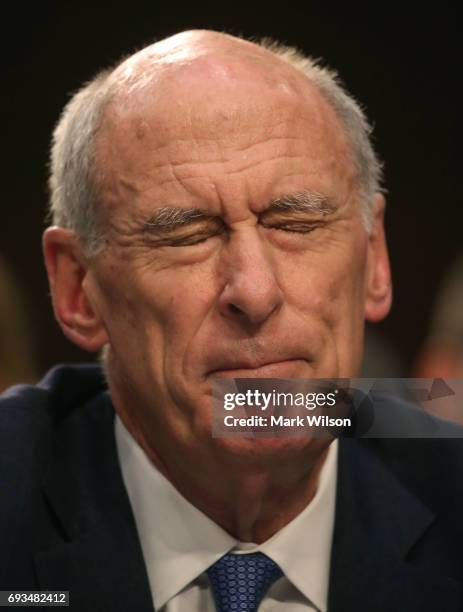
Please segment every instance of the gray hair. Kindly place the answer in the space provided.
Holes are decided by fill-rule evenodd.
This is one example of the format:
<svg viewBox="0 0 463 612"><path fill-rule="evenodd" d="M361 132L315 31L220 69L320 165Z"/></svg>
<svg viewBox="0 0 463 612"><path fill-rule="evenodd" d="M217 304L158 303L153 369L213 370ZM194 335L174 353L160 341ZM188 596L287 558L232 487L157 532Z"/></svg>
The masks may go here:
<svg viewBox="0 0 463 612"><path fill-rule="evenodd" d="M95 156L95 142L103 111L110 97L109 76L113 70L101 71L92 81L87 83L73 96L64 109L54 131L51 150L49 183L50 199L50 214L53 224L74 230L83 241L88 255L95 254L101 246L101 224L98 213L98 173Z"/></svg>
<svg viewBox="0 0 463 612"><path fill-rule="evenodd" d="M266 38L261 41L261 45L272 52L295 68L301 70L318 89L332 107L345 131L353 162L357 173L359 188L359 195L365 229L370 232L373 220L374 204L375 195L384 191L382 187L383 171L383 165L375 151L371 139L373 130L361 106L356 100L345 88L336 71L322 66L318 60L303 54L296 48L283 45L270 39Z"/></svg>
<svg viewBox="0 0 463 612"><path fill-rule="evenodd" d="M71 229L82 239L88 256L94 255L102 248L104 234L102 221L99 214L99 188L103 174L96 162L95 145L103 113L120 84L117 80L108 78L114 73L111 68L100 73L77 92L66 105L54 131L51 151L49 184L50 196L50 216L53 223L59 226ZM301 53L296 49L266 38L257 43L305 74L318 89L332 107L344 128L351 151L352 158L358 177L359 195L364 225L367 231L371 229L375 194L382 191L382 165L375 152L371 142L372 129L360 105L345 89L336 72L320 65L318 61Z"/></svg>

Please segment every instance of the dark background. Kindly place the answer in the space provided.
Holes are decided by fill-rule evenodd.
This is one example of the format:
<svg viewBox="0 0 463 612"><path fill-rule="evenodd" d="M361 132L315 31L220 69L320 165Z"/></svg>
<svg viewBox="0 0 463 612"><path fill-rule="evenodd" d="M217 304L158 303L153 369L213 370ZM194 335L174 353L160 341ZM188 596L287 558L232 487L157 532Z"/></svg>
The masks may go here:
<svg viewBox="0 0 463 612"><path fill-rule="evenodd" d="M192 3L118 2L94 4L59 2L11 6L8 19L3 19L2 54L4 94L2 100L2 185L0 251L21 282L27 303L38 360L39 375L55 362L93 358L72 346L61 334L51 312L45 273L42 265L40 240L46 209L46 167L50 133L70 93L101 68L148 43L186 28L211 28L251 36L271 36L323 59L338 71L352 93L362 102L375 126L375 147L385 162L388 197L387 225L396 299L391 314L378 330L403 358L405 375L426 333L435 293L445 272L461 246L461 193L459 141L461 59L457 16L442 5L413 12L404 5L401 10L374 3L368 8L306 2L279 6Z"/></svg>

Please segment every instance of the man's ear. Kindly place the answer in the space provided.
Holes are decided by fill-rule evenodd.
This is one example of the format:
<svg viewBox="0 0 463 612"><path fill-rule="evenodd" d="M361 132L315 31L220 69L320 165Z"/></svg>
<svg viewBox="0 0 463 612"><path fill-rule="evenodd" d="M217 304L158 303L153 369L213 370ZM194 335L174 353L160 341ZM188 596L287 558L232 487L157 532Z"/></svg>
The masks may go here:
<svg viewBox="0 0 463 612"><path fill-rule="evenodd" d="M74 231L58 227L51 227L44 231L43 240L43 249L55 316L64 333L70 340L81 348L88 351L99 351L108 341L107 333L97 307L95 295L91 295L89 287L90 283L87 283L89 273L88 264Z"/></svg>
<svg viewBox="0 0 463 612"><path fill-rule="evenodd" d="M372 227L368 240L366 289L365 296L365 320L372 322L378 322L385 318L389 312L392 301L392 289L389 260L385 236L384 225L384 220L385 200L382 194L377 194L375 198L374 214Z"/></svg>

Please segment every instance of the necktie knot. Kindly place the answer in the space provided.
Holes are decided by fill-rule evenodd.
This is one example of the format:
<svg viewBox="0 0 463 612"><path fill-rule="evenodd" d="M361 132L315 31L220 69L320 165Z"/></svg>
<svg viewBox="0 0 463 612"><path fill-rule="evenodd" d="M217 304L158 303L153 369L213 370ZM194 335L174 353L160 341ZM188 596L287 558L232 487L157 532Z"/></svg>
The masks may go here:
<svg viewBox="0 0 463 612"><path fill-rule="evenodd" d="M221 558L207 570L214 596L217 612L256 612L261 601L272 584L283 574L279 566L264 554L260 553L239 554L229 553Z"/></svg>

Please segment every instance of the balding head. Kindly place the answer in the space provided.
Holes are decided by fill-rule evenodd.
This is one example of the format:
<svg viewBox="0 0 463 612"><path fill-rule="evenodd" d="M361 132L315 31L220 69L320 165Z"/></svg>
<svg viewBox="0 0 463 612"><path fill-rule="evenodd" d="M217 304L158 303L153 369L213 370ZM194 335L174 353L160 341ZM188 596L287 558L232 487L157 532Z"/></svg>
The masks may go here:
<svg viewBox="0 0 463 612"><path fill-rule="evenodd" d="M172 76L191 68L204 69L204 77L216 77L220 75L224 78L233 78L235 65L247 66L249 76L257 76L265 82L272 82L284 76L295 79L298 71L290 64L268 48L258 44L226 34L204 30L195 30L180 33L146 47L119 64L111 75L110 80L129 87L130 92L137 87L142 87L151 81L168 74Z"/></svg>
<svg viewBox="0 0 463 612"><path fill-rule="evenodd" d="M306 96L309 88L313 91L315 85L300 69L265 47L236 37L212 31L199 30L183 32L149 46L123 61L112 73L108 79L108 86L112 88L111 108L116 111L127 107L141 115L140 106L155 104L158 98L169 98L172 104L183 97L195 97L207 102L210 96L248 88L253 85L257 90L268 88L290 95Z"/></svg>
<svg viewBox="0 0 463 612"><path fill-rule="evenodd" d="M358 182L359 199L366 227L370 225L374 195L380 188L381 168L369 140L370 128L361 110L352 98L347 95L338 82L335 74L318 66L314 61L301 55L293 49L266 42L264 46L215 31L195 30L180 33L149 46L124 60L113 69L103 72L74 96L67 106L55 130L50 179L51 209L54 223L74 230L83 240L90 255L101 247L104 232L101 202L103 188L110 166L103 167L97 153L102 138L108 143L112 136L109 130L135 129L135 133L142 134L146 125L144 114L158 112L158 131L169 130L169 119L175 118L178 123L185 99L197 101L197 108L205 111L207 107L215 107L214 117L204 112L195 117L198 127L207 119L209 129L220 129L226 119L230 122L233 115L239 113L239 96L235 96L235 114L229 99L241 90L244 100L252 90L257 93L255 99L265 103L266 91L277 92L286 100L299 98L309 103L328 106L336 115L341 138L345 139ZM105 157L104 164L111 162Z"/></svg>

